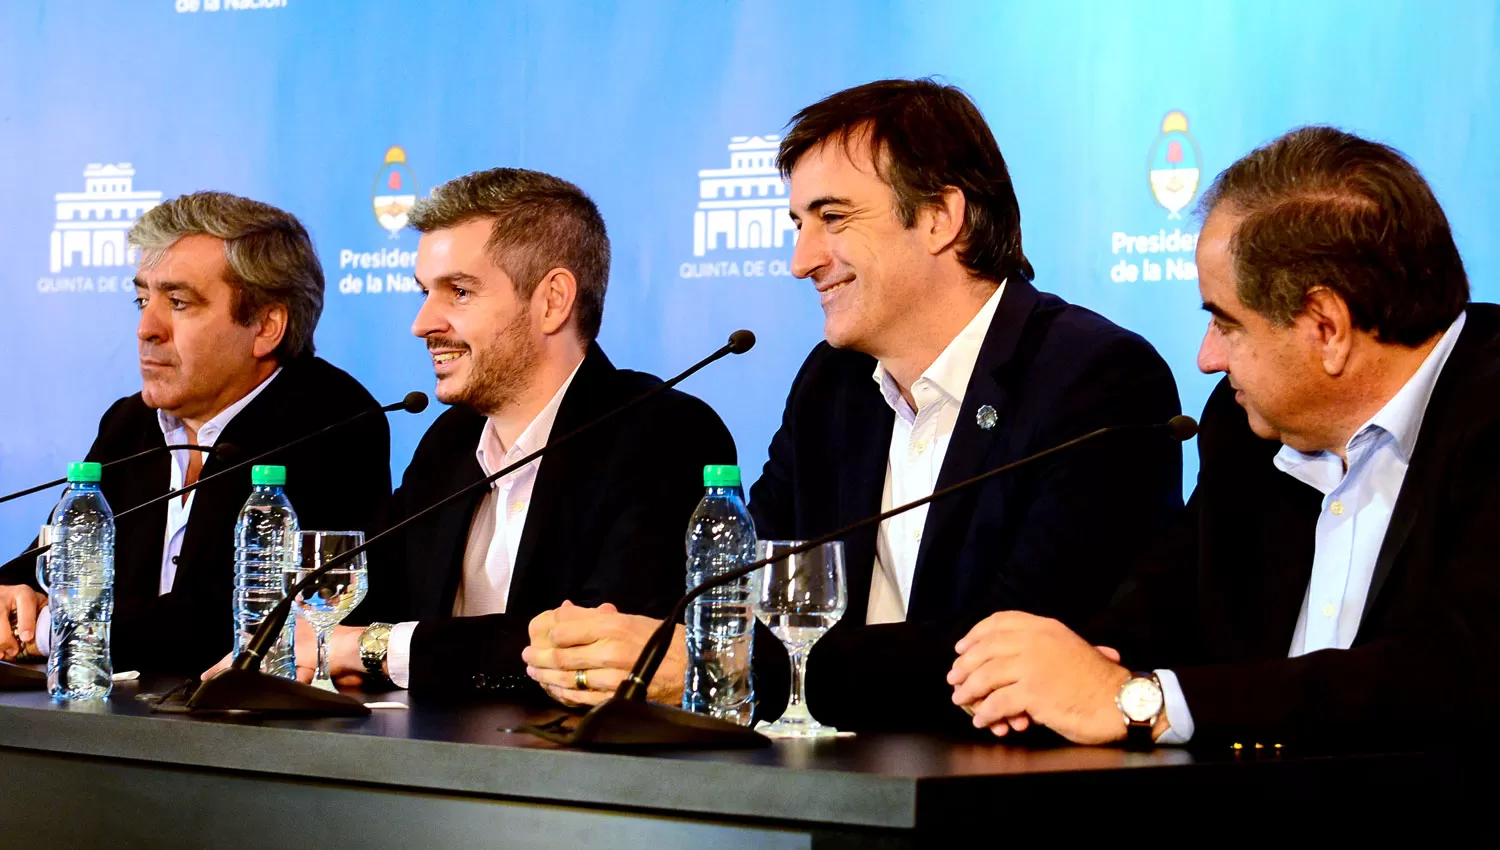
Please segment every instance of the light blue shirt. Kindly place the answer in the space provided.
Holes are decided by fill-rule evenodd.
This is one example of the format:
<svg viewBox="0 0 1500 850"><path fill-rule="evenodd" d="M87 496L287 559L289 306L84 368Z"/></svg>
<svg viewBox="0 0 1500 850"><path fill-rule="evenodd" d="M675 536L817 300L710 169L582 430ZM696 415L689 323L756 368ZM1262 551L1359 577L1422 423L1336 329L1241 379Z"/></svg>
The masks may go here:
<svg viewBox="0 0 1500 850"><path fill-rule="evenodd" d="M1463 328L1465 316L1460 314L1409 380L1370 420L1357 430L1346 445L1347 466L1335 452L1324 451L1308 454L1284 445L1272 460L1278 469L1324 494L1315 531L1315 549L1311 575L1288 653L1290 658L1325 649L1349 649L1357 635L1377 559L1407 470L1435 384ZM1191 739L1195 726L1176 676L1171 670L1159 670L1169 728L1158 743L1183 744Z"/></svg>

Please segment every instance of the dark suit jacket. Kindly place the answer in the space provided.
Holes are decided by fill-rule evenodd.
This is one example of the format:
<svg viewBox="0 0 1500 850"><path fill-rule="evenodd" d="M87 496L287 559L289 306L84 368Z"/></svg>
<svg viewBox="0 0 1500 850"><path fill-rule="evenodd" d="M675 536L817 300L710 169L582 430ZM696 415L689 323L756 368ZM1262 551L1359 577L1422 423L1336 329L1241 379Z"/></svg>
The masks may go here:
<svg viewBox="0 0 1500 850"><path fill-rule="evenodd" d="M115 670L140 669L196 676L232 650L233 534L235 522L251 490L249 468L197 489L185 531L172 592L159 594L167 510L165 501L117 522L115 553L115 607L110 638ZM385 417L377 413L353 425L262 461L287 466L286 493L304 529L364 529L390 491L389 430ZM227 425L215 446L225 452L207 457L201 477L379 405L353 377L319 358L308 357L285 364L281 373ZM104 415L86 460L105 462L166 444L156 413L137 394L115 402ZM164 452L104 471L101 484L105 497L116 514L168 491L171 458ZM0 572L0 584L35 584L34 563L30 559Z"/></svg>
<svg viewBox="0 0 1500 850"><path fill-rule="evenodd" d="M1201 464L1198 486L1178 522L1122 590L1120 599L1086 635L1121 650L1127 667L1175 670L1194 721L1194 745L1281 743L1316 749L1370 748L1488 740L1500 684L1500 306L1470 303L1465 327L1436 385L1378 559L1359 630L1350 650L1323 650L1292 659L1286 658L1311 574L1321 494L1272 466L1280 442L1257 439L1225 380L1205 405L1198 442Z"/></svg>
<svg viewBox="0 0 1500 850"><path fill-rule="evenodd" d="M945 677L955 657L953 645L976 621L997 610L1021 609L1079 624L1103 609L1125 575L1131 558L1181 506L1181 447L1163 437L1114 436L931 504L925 524L905 623L864 626L876 548L876 527L870 526L845 538L849 606L842 620L810 652L807 691L810 709L821 721L848 728L969 728L968 717L953 705ZM1181 412L1174 381L1166 364L1148 343L1097 315L1012 278L998 305L962 403L937 484L938 489L1105 426L1160 423ZM761 539L807 539L879 512L895 415L871 377L876 361L868 355L833 349L825 343L813 350L794 383L762 477L753 488L750 506ZM786 693L785 653L764 629L756 634L756 686L762 717L779 715ZM983 404L994 407L999 420L991 430L980 429L975 414Z"/></svg>
<svg viewBox="0 0 1500 850"><path fill-rule="evenodd" d="M372 555L371 593L358 613L363 620L420 621L411 641L411 689L485 693L510 698L541 696L542 692L525 674L520 652L529 644L529 620L567 600L589 607L612 601L622 612L664 617L686 588L684 537L692 511L703 495L703 466L736 461L733 441L717 414L697 398L669 389L542 458L518 550L505 614L457 618L450 615L461 579L467 534L482 493L461 499L404 529ZM440 416L421 441L392 501L392 523L484 477L474 454L487 420L468 408L453 407ZM550 435L555 440L660 383L654 376L615 368L597 345L592 345L562 401Z"/></svg>

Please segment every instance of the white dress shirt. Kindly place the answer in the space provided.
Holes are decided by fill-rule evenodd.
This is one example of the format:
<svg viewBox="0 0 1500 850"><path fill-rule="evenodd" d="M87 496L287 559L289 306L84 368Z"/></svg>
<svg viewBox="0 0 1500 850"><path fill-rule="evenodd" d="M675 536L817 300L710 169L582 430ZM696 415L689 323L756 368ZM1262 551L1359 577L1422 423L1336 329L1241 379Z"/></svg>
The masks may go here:
<svg viewBox="0 0 1500 850"><path fill-rule="evenodd" d="M158 409L157 417L167 445L196 445L212 447L233 418L256 398L282 371L279 366L272 374L243 397L219 413L199 428L195 442L190 443L187 426L178 418ZM160 595L170 593L175 580L177 565L191 510L198 491L194 490L184 499L172 498L167 505L167 521L164 534L163 553L158 586ZM170 452L173 461L170 465L168 492L183 488L192 453L185 451ZM38 648L45 653L50 651L50 608L39 613L37 633Z"/></svg>
<svg viewBox="0 0 1500 850"><path fill-rule="evenodd" d="M539 468L543 457L493 482L475 509L468 534L463 562L463 575L452 609L453 616L479 616L505 612L516 558ZM559 409L582 360L544 408L536 416L508 450L502 444L492 420L486 422L476 451L476 459L486 477L546 445ZM401 688L409 687L411 642L417 621L394 624L388 641L387 668L391 681Z"/></svg>
<svg viewBox="0 0 1500 850"><path fill-rule="evenodd" d="M914 411L885 367L878 363L872 376L895 415L882 500L882 511L933 493L968 385L1005 286L1003 281L984 305L910 388L917 407ZM928 506L924 505L881 523L877 533L876 554L866 618L867 625L905 621Z"/></svg>
<svg viewBox="0 0 1500 850"><path fill-rule="evenodd" d="M158 593L165 595L171 591L176 576L177 564L192 506L198 493L195 489L184 500L180 497L169 500ZM194 444L207 447L213 447L232 419L255 399L282 372L279 366L272 374L249 393L200 426ZM157 417L167 445L190 445L188 428L180 419L158 409ZM169 452L174 462L170 466L169 492L183 487L191 459L187 451Z"/></svg>
<svg viewBox="0 0 1500 850"><path fill-rule="evenodd" d="M1325 649L1349 649L1356 637L1368 595L1376 562L1413 453L1432 391L1462 331L1466 316L1460 314L1409 380L1346 444L1347 471L1344 460L1331 450L1307 454L1284 445L1272 461L1278 469L1325 494L1316 526L1313 567L1287 656L1294 657ZM1170 670L1159 670L1169 728L1158 743L1183 744L1191 739L1195 725L1176 676Z"/></svg>

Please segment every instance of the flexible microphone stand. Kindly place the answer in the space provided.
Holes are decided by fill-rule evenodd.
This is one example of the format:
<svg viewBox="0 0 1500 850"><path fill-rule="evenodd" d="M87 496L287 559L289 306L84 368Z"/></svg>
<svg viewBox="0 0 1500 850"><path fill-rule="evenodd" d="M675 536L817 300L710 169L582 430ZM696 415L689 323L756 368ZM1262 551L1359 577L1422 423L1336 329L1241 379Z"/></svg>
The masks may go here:
<svg viewBox="0 0 1500 850"><path fill-rule="evenodd" d="M379 412L383 414L401 410L419 414L429 405L428 395L414 390L398 402L358 413L345 419L304 435L292 441L233 464L200 479L195 483L166 493L121 511L113 516L116 522L147 507L184 495L216 480L317 437ZM45 687L45 674L31 668L0 661L0 689L36 689ZM223 453L227 446L223 445L214 448L198 446L165 446L157 447L105 464L112 465L161 451L190 450ZM52 544L44 544L29 549L1 565L1 569L48 551ZM29 492L67 482L64 478L59 482L50 482L40 488L32 488Z"/></svg>
<svg viewBox="0 0 1500 850"><path fill-rule="evenodd" d="M106 469L147 456L167 451L200 451L206 453L213 453L213 447L193 445L157 446L122 458L101 464L101 469ZM54 487L66 484L68 480L65 476L57 479L22 490L0 496L0 504Z"/></svg>

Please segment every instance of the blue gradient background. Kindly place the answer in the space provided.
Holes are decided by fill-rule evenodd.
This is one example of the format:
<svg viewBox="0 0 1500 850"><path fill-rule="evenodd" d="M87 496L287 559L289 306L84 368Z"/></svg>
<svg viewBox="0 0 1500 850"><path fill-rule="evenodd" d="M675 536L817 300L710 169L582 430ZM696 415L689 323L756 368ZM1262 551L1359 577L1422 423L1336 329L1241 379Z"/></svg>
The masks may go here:
<svg viewBox="0 0 1500 850"><path fill-rule="evenodd" d="M132 162L136 189L174 194L212 188L252 196L294 211L309 227L324 259L330 288L317 342L320 354L354 374L384 402L432 385L429 363L409 329L419 296L396 293L340 295L339 250L416 249L413 233L390 239L371 214L371 188L388 146L402 145L421 189L476 169L508 164L552 172L582 185L602 207L614 244L614 264L601 342L617 364L669 376L719 345L735 327L753 328L761 341L753 353L721 363L683 386L716 406L735 434L749 480L757 475L793 374L821 334L821 311L809 284L786 277L682 278L683 262L789 259L790 249L692 252L699 169L727 167L730 136L777 134L795 110L837 89L883 77L937 75L968 90L988 117L1014 174L1037 284L1145 334L1175 368L1186 412L1197 413L1214 381L1193 366L1204 323L1193 281L1112 281L1111 233L1197 232L1192 218L1171 222L1149 192L1147 157L1167 112L1182 110L1202 154L1203 182L1253 147L1301 123L1330 123L1394 144L1426 173L1451 218L1478 300L1496 300L1500 217L1500 27L1494 2L1087 2L702 2L398 2L394 0L287 0L284 8L178 12L192 0L12 0L0 5L0 160L5 178L0 274L7 322L0 340L0 493L56 476L88 447L108 402L138 390L131 293L43 293L56 192L82 192L85 164ZM0 506L0 547L21 547L46 515L48 496ZM393 469L399 473L438 406L422 416L393 419ZM73 269L68 274L130 277L130 269Z"/></svg>

